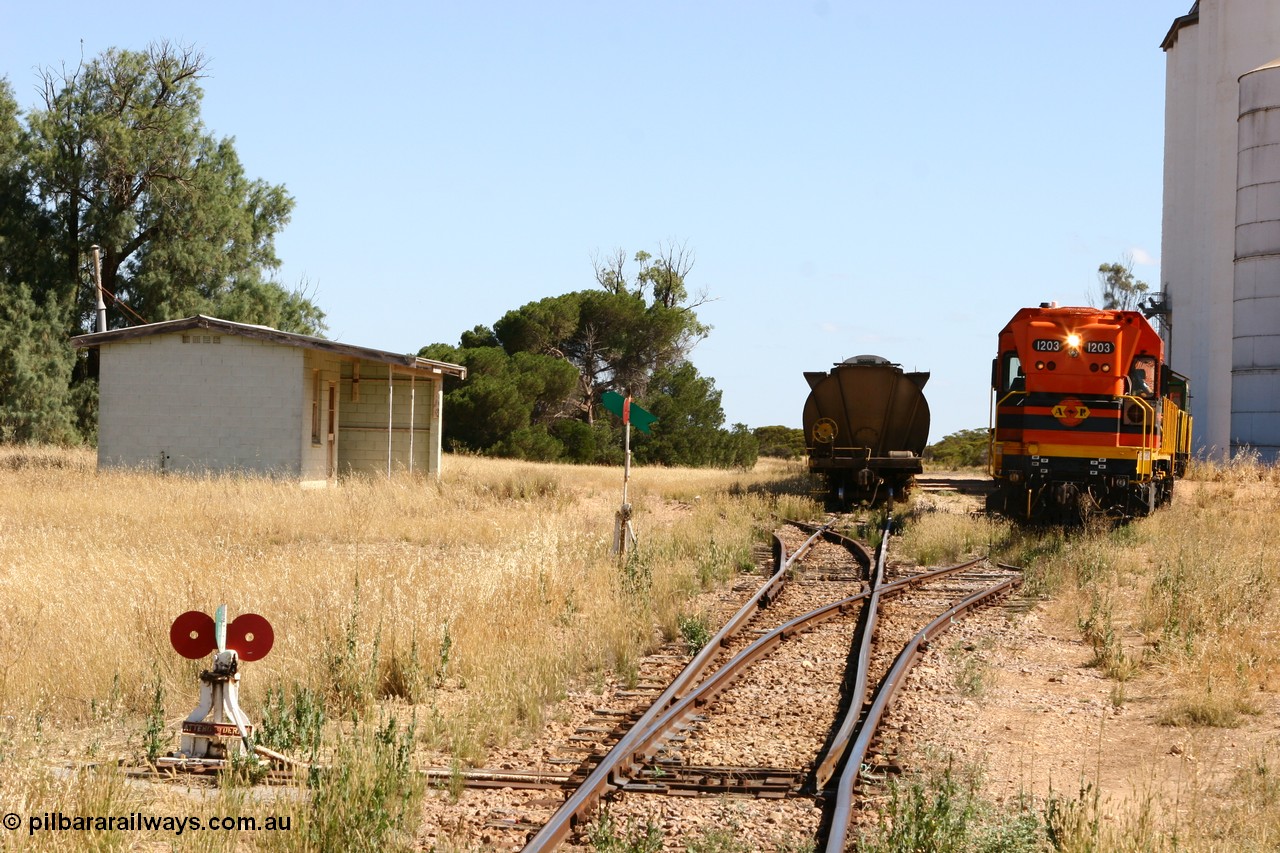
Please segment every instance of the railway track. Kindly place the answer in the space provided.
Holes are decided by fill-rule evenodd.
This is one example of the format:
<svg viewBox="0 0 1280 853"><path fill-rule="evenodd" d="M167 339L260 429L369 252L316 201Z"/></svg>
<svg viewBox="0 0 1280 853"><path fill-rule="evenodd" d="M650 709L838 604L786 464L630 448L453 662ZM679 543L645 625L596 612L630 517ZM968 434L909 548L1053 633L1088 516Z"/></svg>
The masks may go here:
<svg viewBox="0 0 1280 853"><path fill-rule="evenodd" d="M495 769L428 768L419 772L434 786L525 792L524 806L493 809L485 826L499 846L540 852L578 841L604 808L612 826L644 826L665 834L668 848L684 849L682 839L722 820L727 803L733 803L731 821L772 832L773 847L814 844L816 850L845 850L860 786L892 769L874 749L879 725L912 664L956 618L1009 592L1020 582L1020 570L976 559L954 566L907 572L891 564L891 521L886 519L875 551L825 525L791 522L774 534L771 573L756 589L740 589L745 601L691 660L679 653L650 656L631 689L613 692L610 707L601 707L531 766L506 765ZM282 782L294 775L286 758L270 753Z"/></svg>
<svg viewBox="0 0 1280 853"><path fill-rule="evenodd" d="M1019 570L981 560L900 576L889 567L890 525L886 519L876 552L826 526L792 524L774 536L774 572L642 712L621 718L579 766L561 783L568 792L562 806L540 827L531 827L525 851L551 850L573 837L606 801L615 821L658 821L671 837L703 822L708 795L723 804L726 795L769 804L765 821L789 836L816 839L819 850L844 850L856 791L866 770L878 726L911 665L953 620L1008 593L1020 583Z"/></svg>

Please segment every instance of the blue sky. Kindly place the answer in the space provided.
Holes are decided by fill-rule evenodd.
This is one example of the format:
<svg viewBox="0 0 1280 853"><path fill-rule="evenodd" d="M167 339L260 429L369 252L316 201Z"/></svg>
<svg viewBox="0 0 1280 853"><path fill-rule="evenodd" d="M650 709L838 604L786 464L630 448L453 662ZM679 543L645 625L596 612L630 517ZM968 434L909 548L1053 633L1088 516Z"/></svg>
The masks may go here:
<svg viewBox="0 0 1280 853"><path fill-rule="evenodd" d="M1158 43L1189 0L923 2L583 2L253 3L63 3L55 13L7 0L0 7L0 68L24 108L36 105L37 69L163 39L195 45L208 56L203 118L214 134L233 137L249 176L285 185L297 202L293 218L277 242L282 284L309 283L328 317L329 337L386 350L416 351L541 297L594 286L592 257L683 242L697 259L688 283L714 298L699 313L714 329L691 358L721 389L728 422L799 426L807 386L801 374L865 352L930 372L931 441L958 429L987 426L989 368L997 332L1018 308L1048 300L1080 305L1097 292L1097 266L1131 255L1138 278L1159 284L1165 58Z"/></svg>

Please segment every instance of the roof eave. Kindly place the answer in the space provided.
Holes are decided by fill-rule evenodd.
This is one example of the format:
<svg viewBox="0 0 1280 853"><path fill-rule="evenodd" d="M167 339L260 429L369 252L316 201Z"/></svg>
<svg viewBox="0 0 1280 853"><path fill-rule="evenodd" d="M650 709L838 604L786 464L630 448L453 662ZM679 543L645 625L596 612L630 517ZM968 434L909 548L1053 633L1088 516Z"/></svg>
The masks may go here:
<svg viewBox="0 0 1280 853"><path fill-rule="evenodd" d="M1160 46L1166 53L1176 44L1179 33L1185 27L1197 24L1199 19L1199 0L1195 1L1188 13L1175 19Z"/></svg>
<svg viewBox="0 0 1280 853"><path fill-rule="evenodd" d="M78 349L90 349L106 344L118 343L150 336L177 332L200 328L276 344L323 351L354 359L384 363L417 372L466 378L467 371L464 366L422 358L412 354L402 354L331 341L321 338L278 330L270 327L239 323L201 315L186 318L71 337L71 344Z"/></svg>

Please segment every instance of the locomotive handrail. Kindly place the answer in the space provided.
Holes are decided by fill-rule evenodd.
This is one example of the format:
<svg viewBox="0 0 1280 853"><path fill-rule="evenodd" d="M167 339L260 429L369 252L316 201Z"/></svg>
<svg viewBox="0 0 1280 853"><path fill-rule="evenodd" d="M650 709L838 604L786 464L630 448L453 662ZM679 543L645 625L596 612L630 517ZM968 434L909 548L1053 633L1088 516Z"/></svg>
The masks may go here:
<svg viewBox="0 0 1280 853"><path fill-rule="evenodd" d="M1181 454L1190 454L1190 430L1186 428L1186 423L1189 419L1189 415L1172 400L1165 396L1162 401L1164 428L1161 438L1161 451L1172 455Z"/></svg>
<svg viewBox="0 0 1280 853"><path fill-rule="evenodd" d="M1156 438L1156 414L1154 406L1147 400L1141 397L1132 395L1122 395L1121 420L1123 424L1128 401L1138 404L1143 413L1142 430L1142 450L1153 451L1158 449L1155 444ZM1151 452L1144 458L1140 454L1135 461L1138 475L1150 475L1153 469Z"/></svg>
<svg viewBox="0 0 1280 853"><path fill-rule="evenodd" d="M998 408L1002 405L1011 397L1018 396L1028 396L1029 392L1025 390L1009 390L1003 397L999 398L996 404L997 412L997 418L998 416Z"/></svg>
<svg viewBox="0 0 1280 853"><path fill-rule="evenodd" d="M1027 396L1028 392L1024 390L1009 390L1004 396L997 399L990 413L989 426L987 463L988 473L993 477L997 476L996 467L996 444L1001 443L997 439L997 430L999 423L999 408L1010 398L1016 395Z"/></svg>

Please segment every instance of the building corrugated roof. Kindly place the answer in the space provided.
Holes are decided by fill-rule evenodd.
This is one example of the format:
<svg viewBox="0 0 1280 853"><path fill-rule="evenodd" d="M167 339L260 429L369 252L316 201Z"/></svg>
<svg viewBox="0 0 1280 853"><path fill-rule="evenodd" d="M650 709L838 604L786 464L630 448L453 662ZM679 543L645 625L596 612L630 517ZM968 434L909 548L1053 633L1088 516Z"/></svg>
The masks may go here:
<svg viewBox="0 0 1280 853"><path fill-rule="evenodd" d="M384 363L417 371L466 378L466 368L460 365L423 358L410 354L402 354L342 343L316 337L283 331L266 326L241 323L200 315L192 317L87 334L73 337L70 342L78 349L90 349L105 344L118 343L154 335L201 329L289 346L322 351L362 360Z"/></svg>

